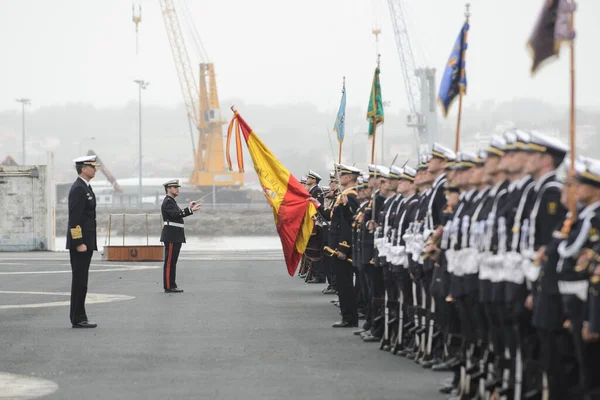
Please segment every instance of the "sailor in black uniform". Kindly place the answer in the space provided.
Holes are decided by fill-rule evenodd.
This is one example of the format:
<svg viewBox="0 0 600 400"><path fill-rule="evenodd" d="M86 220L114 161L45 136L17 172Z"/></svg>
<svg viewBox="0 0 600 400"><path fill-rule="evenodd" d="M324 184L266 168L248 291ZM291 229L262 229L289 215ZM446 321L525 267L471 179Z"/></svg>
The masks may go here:
<svg viewBox="0 0 600 400"><path fill-rule="evenodd" d="M352 247L352 223L353 217L359 207L359 203L356 190L357 179L361 171L355 167L338 164L336 168L340 178L341 193L336 199L331 212L326 212L324 208L316 199L311 198L307 199L312 201L323 218L331 221L328 243L328 248L332 256L333 271L336 275L338 292L342 317L342 321L335 323L332 327L358 327L358 318L353 281L353 270L351 261Z"/></svg>
<svg viewBox="0 0 600 400"><path fill-rule="evenodd" d="M72 275L70 314L70 318L73 328L94 328L98 325L88 320L85 308L89 268L93 253L97 250L96 227L96 198L89 181L95 177L97 162L97 155L80 157L74 160L78 177L71 187L68 198L68 205L69 213L66 249L69 250Z"/></svg>
<svg viewBox="0 0 600 400"><path fill-rule="evenodd" d="M163 284L165 293L179 293L184 291L178 288L176 282L176 266L182 243L185 243L184 224L184 217L194 214L193 212L199 210L201 205L193 201L184 209L180 209L175 200L179 193L180 181L176 179L167 182L163 184L166 194L161 207L163 226L160 241L164 243L165 248L165 252L163 274Z"/></svg>
<svg viewBox="0 0 600 400"><path fill-rule="evenodd" d="M324 207L325 195L323 189L318 185L322 179L321 176L314 171L310 170L306 176L306 186L307 190L312 197L319 201L319 202ZM311 276L307 278L307 283L324 283L326 280L326 272L323 258L312 262ZM316 222L322 228L325 222L319 217Z"/></svg>

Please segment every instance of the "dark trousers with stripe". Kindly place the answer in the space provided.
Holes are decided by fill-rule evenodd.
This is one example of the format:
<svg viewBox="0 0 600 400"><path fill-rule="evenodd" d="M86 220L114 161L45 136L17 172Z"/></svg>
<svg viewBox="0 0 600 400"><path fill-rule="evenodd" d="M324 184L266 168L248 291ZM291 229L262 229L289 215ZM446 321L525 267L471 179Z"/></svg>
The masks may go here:
<svg viewBox="0 0 600 400"><path fill-rule="evenodd" d="M72 279L70 305L70 318L72 325L83 321L87 321L87 317L85 307L85 302L87 291L89 269L93 253L93 251L79 252L71 248L70 253L70 260L72 271Z"/></svg>
<svg viewBox="0 0 600 400"><path fill-rule="evenodd" d="M176 267L182 243L172 242L164 242L165 250L163 273L163 285L165 290L177 288L176 281Z"/></svg>

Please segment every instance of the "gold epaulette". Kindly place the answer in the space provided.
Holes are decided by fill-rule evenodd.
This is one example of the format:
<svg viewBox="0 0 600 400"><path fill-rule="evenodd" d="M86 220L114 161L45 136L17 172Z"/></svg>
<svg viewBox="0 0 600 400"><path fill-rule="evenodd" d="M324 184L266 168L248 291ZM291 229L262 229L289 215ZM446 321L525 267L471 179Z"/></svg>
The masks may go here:
<svg viewBox="0 0 600 400"><path fill-rule="evenodd" d="M353 194L356 196L358 196L358 194L355 190L351 189L346 192L343 192L344 195Z"/></svg>
<svg viewBox="0 0 600 400"><path fill-rule="evenodd" d="M72 239L81 239L82 237L82 231L80 226L78 225L74 228L70 229Z"/></svg>

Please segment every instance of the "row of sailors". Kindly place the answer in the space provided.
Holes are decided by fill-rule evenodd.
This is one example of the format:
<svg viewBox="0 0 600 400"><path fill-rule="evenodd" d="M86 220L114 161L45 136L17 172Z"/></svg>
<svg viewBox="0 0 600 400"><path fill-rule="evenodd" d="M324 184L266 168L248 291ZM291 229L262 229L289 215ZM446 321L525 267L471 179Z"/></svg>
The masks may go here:
<svg viewBox="0 0 600 400"><path fill-rule="evenodd" d="M424 156L416 169L369 165L369 176L362 185L357 184L360 170L339 164L341 192L331 209L319 206L320 215L331 223L328 247L336 276L343 320L336 327L358 326L358 318L350 262L356 271L357 288L367 297L366 322L357 333L366 341L381 341L381 348L415 360L425 367L456 372L454 378L442 391L458 398L540 398L561 399L598 398L600 383L600 317L598 291L600 280L600 216L595 216L600 204L600 162L582 158L576 165L572 183L578 203L578 215L573 219L567 212L566 189L555 174L567 154L567 147L555 139L536 133L515 130L493 138L485 152L454 152L438 144L434 145L431 155Z"/></svg>

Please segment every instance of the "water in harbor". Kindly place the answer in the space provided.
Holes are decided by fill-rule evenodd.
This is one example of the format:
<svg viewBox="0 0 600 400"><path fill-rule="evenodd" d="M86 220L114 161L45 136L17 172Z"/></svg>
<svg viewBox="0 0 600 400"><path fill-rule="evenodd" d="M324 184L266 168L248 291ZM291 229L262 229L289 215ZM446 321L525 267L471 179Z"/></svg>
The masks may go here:
<svg viewBox="0 0 600 400"><path fill-rule="evenodd" d="M281 250L281 243L279 237L275 236L234 236L212 237L200 237L192 235L186 235L186 243L182 246L182 251L238 251L261 250ZM147 244L146 236L127 236L125 239L125 245L138 245ZM103 250L104 245L108 245L108 238L99 234L98 239L99 252ZM119 237L111 236L110 245L123 245L123 236ZM148 239L148 244L153 245L160 245L159 236L150 236Z"/></svg>

